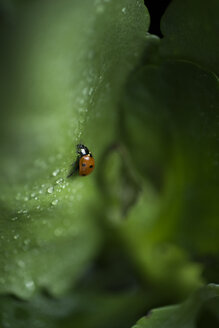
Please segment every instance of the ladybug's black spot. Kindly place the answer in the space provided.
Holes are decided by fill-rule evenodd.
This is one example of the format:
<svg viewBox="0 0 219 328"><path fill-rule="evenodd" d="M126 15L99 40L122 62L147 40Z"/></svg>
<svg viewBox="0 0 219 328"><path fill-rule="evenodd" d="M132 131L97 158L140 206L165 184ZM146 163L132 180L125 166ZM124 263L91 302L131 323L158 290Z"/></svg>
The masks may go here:
<svg viewBox="0 0 219 328"><path fill-rule="evenodd" d="M90 168L93 168L93 165L90 165Z"/></svg>
<svg viewBox="0 0 219 328"><path fill-rule="evenodd" d="M84 163L82 163L82 166L85 167L87 165Z"/></svg>

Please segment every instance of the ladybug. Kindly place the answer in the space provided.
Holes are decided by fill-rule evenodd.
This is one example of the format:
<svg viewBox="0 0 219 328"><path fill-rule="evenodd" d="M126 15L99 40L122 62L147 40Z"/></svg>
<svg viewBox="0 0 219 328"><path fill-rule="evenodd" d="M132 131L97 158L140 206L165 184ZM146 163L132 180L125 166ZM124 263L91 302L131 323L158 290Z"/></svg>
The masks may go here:
<svg viewBox="0 0 219 328"><path fill-rule="evenodd" d="M89 174L93 171L95 166L95 162L93 157L91 153L86 146L82 145L83 144L78 144L77 147L77 152L79 155L79 175L84 176L88 175Z"/></svg>
<svg viewBox="0 0 219 328"><path fill-rule="evenodd" d="M76 161L73 165L73 171L68 175L70 176L77 172L82 176L86 176L90 174L94 169L95 165L95 161L91 153L87 147L81 144L78 144L77 147L77 151L78 157Z"/></svg>

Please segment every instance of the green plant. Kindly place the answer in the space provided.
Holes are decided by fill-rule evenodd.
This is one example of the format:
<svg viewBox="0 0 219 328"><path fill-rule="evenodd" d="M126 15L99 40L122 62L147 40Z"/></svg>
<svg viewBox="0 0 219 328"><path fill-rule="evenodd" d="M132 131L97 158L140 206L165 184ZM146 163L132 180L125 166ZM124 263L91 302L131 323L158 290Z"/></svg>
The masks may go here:
<svg viewBox="0 0 219 328"><path fill-rule="evenodd" d="M2 20L0 33L2 50L0 142L1 146L0 293L0 320L2 327L74 327L87 328L130 327L151 308L180 302L201 288L187 303L155 312L148 321L140 320L136 327L181 327L178 323L166 321L166 315L182 320L182 327L202 326L198 315L204 314L208 324L218 324L218 286L201 287L206 283L217 283L219 268L218 260L219 240L218 205L217 198L219 182L218 173L218 78L217 17L219 9L218 1L212 0L207 4L199 0L174 0L167 9L161 23L162 39L148 33L150 17L142 1L114 0L52 1L14 1L1 3ZM80 142L86 144L93 153L97 164L91 176L66 178L75 159L75 147ZM189 308L192 314L184 322L182 318ZM204 302L207 309L202 311Z"/></svg>

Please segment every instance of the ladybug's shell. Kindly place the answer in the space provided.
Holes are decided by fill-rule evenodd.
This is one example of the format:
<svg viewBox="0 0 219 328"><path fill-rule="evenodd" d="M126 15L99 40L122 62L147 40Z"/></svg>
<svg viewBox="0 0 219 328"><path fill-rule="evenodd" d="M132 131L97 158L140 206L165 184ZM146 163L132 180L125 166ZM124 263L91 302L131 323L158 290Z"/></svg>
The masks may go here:
<svg viewBox="0 0 219 328"><path fill-rule="evenodd" d="M95 162L93 157L89 155L85 155L80 158L79 165L79 175L85 176L89 174L93 171L95 166Z"/></svg>

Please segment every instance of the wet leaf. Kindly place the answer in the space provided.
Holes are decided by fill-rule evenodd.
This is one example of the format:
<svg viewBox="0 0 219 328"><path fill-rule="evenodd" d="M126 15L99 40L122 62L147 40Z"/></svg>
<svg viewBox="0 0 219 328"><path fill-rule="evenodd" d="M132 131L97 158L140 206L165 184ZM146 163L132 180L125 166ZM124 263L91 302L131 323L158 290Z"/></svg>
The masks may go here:
<svg viewBox="0 0 219 328"><path fill-rule="evenodd" d="M77 143L82 142L91 150L96 160L96 171L100 165L99 159L106 146L114 141L116 124L118 96L129 73L137 64L145 44L149 18L143 2L126 0L120 1L65 1L17 2L9 11L2 23L1 35L4 51L1 55L3 73L1 77L3 82L1 102L1 189L1 236L0 291L14 293L25 298L29 297L41 287L49 289L54 295L62 293L81 276L99 249L101 238L97 221L101 213L101 198L95 182L95 172L90 176L83 178L67 178L71 164L76 158L75 147Z"/></svg>

